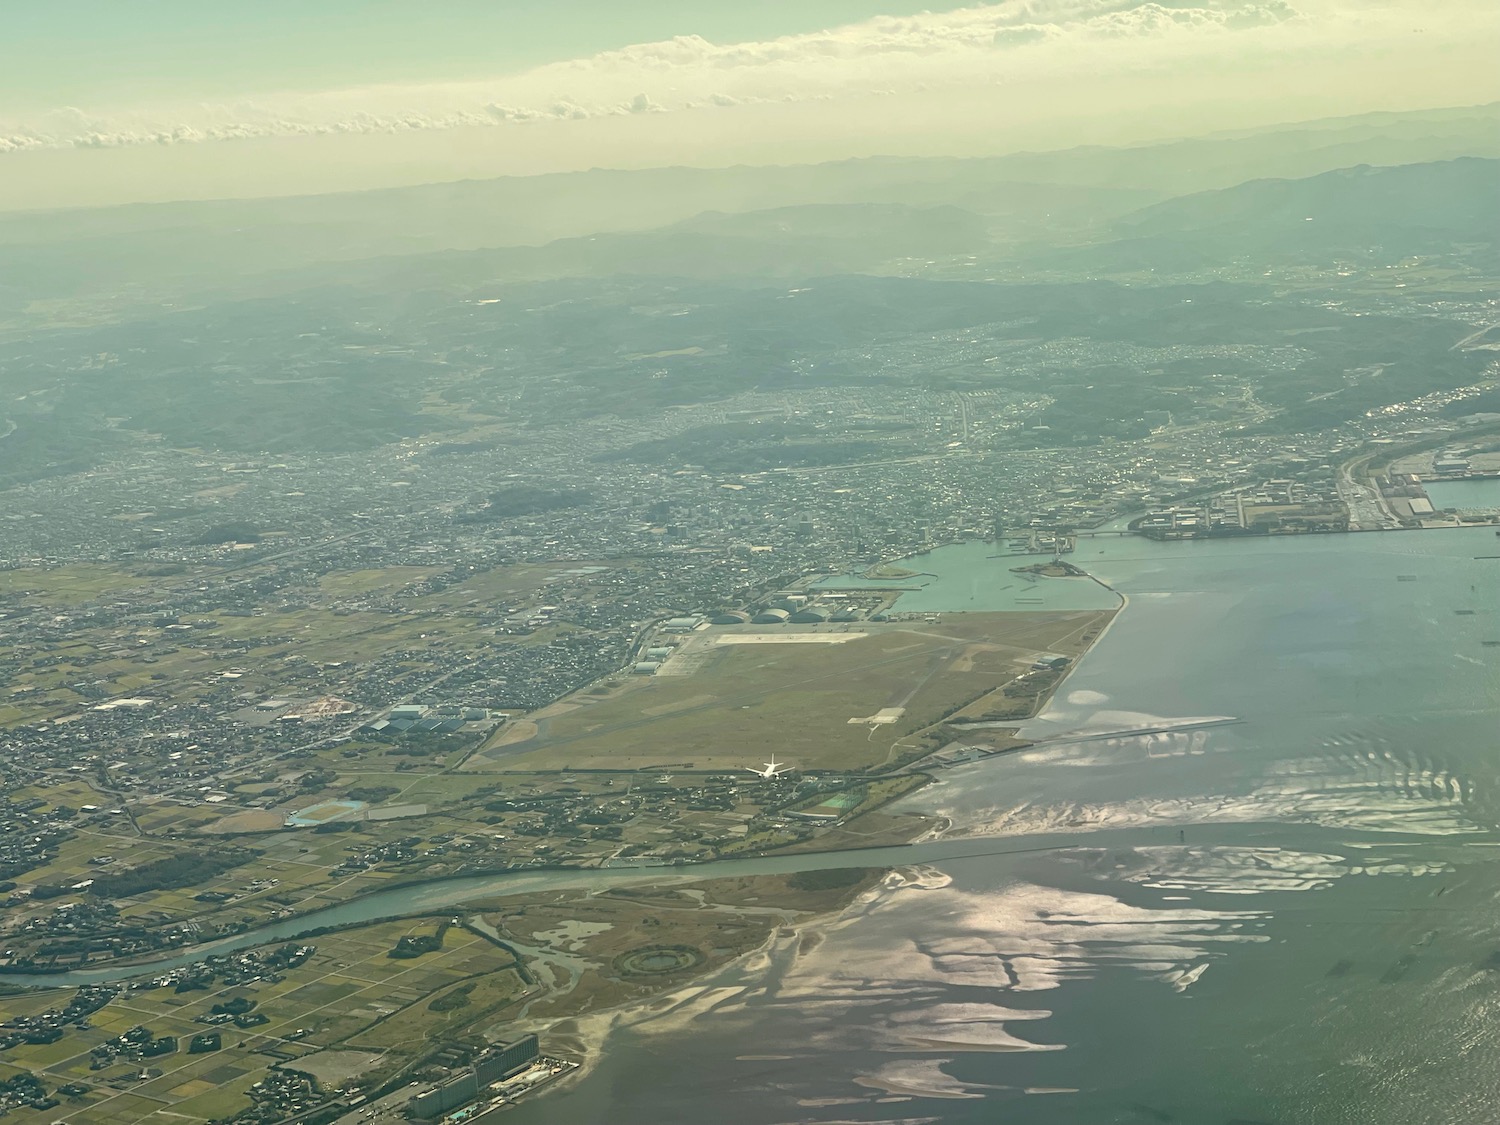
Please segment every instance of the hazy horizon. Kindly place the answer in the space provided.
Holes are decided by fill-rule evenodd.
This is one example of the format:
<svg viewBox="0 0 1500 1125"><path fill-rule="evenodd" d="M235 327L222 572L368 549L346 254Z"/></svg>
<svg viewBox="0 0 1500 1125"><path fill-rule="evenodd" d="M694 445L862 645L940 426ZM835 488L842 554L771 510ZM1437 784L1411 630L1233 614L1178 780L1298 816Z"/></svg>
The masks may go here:
<svg viewBox="0 0 1500 1125"><path fill-rule="evenodd" d="M326 5L313 15L279 3L258 9L256 20L167 2L129 21L87 2L27 16L15 37L25 61L0 82L0 209L58 208L141 201L289 195L594 168L795 164L865 156L968 156L1094 144L1129 145L1345 116L1478 105L1500 98L1491 58L1500 36L1500 10L1470 1L1442 6L1275 0L1033 0L916 12L912 3L846 0L760 5L753 11L708 11L660 0L621 12L583 0L561 6L457 4L415 29L395 9Z"/></svg>

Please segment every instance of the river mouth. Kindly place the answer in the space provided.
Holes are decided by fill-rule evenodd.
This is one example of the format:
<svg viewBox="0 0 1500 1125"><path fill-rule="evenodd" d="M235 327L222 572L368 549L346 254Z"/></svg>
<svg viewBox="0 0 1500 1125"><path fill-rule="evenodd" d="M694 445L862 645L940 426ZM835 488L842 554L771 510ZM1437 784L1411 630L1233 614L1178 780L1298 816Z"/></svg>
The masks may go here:
<svg viewBox="0 0 1500 1125"><path fill-rule="evenodd" d="M40 988L111 982L155 975L214 956L305 937L328 930L410 915L436 912L498 898L571 890L645 886L677 886L715 879L814 871L896 867L967 855L990 854L981 842L958 840L944 840L904 845L719 860L674 866L644 865L636 867L531 869L488 875L458 876L382 890L293 919L261 927L155 959L59 972L0 972L0 982Z"/></svg>

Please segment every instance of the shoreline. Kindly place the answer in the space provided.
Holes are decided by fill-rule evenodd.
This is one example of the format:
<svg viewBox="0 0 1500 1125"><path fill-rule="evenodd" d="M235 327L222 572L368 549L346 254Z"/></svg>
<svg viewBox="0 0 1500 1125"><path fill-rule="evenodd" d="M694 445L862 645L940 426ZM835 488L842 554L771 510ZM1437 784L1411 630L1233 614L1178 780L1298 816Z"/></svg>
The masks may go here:
<svg viewBox="0 0 1500 1125"><path fill-rule="evenodd" d="M576 1063L575 1069L537 1093L536 1101L571 1089L593 1074L604 1061L611 1040L623 1031L674 1018L683 1024L696 1017L695 1000L714 993L713 980L725 974L742 971L756 957L764 958L763 968L752 982L737 982L736 989L747 992L760 986L771 970L788 971L804 954L819 947L829 931L854 909L869 910L904 887L922 884L913 865L904 865L884 870L874 884L836 906L799 920L795 925L775 927L759 946L665 991L594 1012L556 1017L553 1022L533 1025L528 1029L547 1039L550 1050Z"/></svg>
<svg viewBox="0 0 1500 1125"><path fill-rule="evenodd" d="M601 1066L612 1039L623 1030L668 1017L691 1005L694 997L711 990L714 977L739 967L756 955L767 955L767 970L773 964L769 954L782 942L789 943L791 961L781 965L783 971L791 967L804 949L817 948L828 930L856 908L868 909L918 881L905 877L914 868L904 865L888 869L874 886L855 896L852 900L795 926L771 932L762 946L710 971L683 982L678 988L599 1012L559 1018L555 1023L533 1030L551 1037L554 1046L578 1064L574 1070L537 1094L539 1099L574 1088ZM1084 660L1097 647L1130 605L1130 597L1089 572L1086 576L1121 599L1098 634L1057 683L1028 723L1040 717ZM911 844L955 838L949 835L960 826L952 817L940 816L907 843ZM1003 754L1025 749L1037 743L1026 741ZM898 805L911 794L904 794L889 804ZM812 935L814 945L806 945L807 935ZM825 852L804 854L834 854L835 848Z"/></svg>
<svg viewBox="0 0 1500 1125"><path fill-rule="evenodd" d="M680 1021L684 1025L702 1013L693 1003L693 997L712 987L714 973L705 975L664 996L654 1010L636 1011L636 1005L626 1005L612 1012L597 1014L577 1029L580 1041L593 1051L587 1069L569 1078L570 1083L592 1073L605 1060L604 1052L619 1049L619 1032L639 1029L638 1034L654 1034L657 1029L650 1026L656 1020L662 1020L661 1031L681 1031L683 1026L673 1026ZM1114 625L1117 617L1132 605L1131 598L1102 580L1091 575L1097 583L1118 595L1121 604L1083 655L1093 652ZM832 924L832 920L850 916L864 896L826 918L809 919L806 925L797 927L798 934L811 934ZM962 822L946 817L929 827L917 840L956 839L948 834L962 829ZM1047 708L1083 661L1081 656L1055 686L1047 701L1027 722L1035 722L1047 713ZM870 893L870 902L883 901L898 888L883 881ZM1213 722L1244 721L1220 715ZM638 1049L641 1044L628 1042L625 1049ZM740 986L752 991L758 984L748 983ZM561 1089L577 1089L570 1085L559 1083ZM766 949L775 948L773 939L767 942ZM892 870L898 874L905 867Z"/></svg>

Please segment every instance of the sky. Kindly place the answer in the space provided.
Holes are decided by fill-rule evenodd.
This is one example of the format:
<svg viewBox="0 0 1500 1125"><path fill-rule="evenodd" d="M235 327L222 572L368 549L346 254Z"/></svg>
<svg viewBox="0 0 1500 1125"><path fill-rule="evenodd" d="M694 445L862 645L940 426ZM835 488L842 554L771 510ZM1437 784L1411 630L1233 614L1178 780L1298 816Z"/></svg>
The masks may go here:
<svg viewBox="0 0 1500 1125"><path fill-rule="evenodd" d="M964 155L1087 144L1122 144L1360 112L1474 104L1500 100L1500 4L1492 0L1013 0L964 6L879 0L267 0L242 5L181 0L7 0L0 88L0 209L107 204L143 200L289 194L585 168L802 162L862 155Z"/></svg>

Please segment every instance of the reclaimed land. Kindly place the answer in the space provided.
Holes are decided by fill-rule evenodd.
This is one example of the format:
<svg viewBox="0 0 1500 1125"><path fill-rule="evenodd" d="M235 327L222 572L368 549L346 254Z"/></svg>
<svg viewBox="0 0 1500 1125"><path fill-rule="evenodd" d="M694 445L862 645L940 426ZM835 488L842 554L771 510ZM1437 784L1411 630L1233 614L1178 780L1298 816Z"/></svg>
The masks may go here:
<svg viewBox="0 0 1500 1125"><path fill-rule="evenodd" d="M701 660L691 675L622 678L615 688L593 696L586 690L535 714L524 740L502 730L465 767L488 771L607 770L737 771L776 758L804 771L870 771L908 763L940 747L947 739L939 724L1023 678L1040 653L1077 659L1113 616L1111 611L1069 612L944 614L913 621L811 627L806 631L853 632L853 640L826 644L726 644L736 627L710 628L693 635L682 656Z"/></svg>

